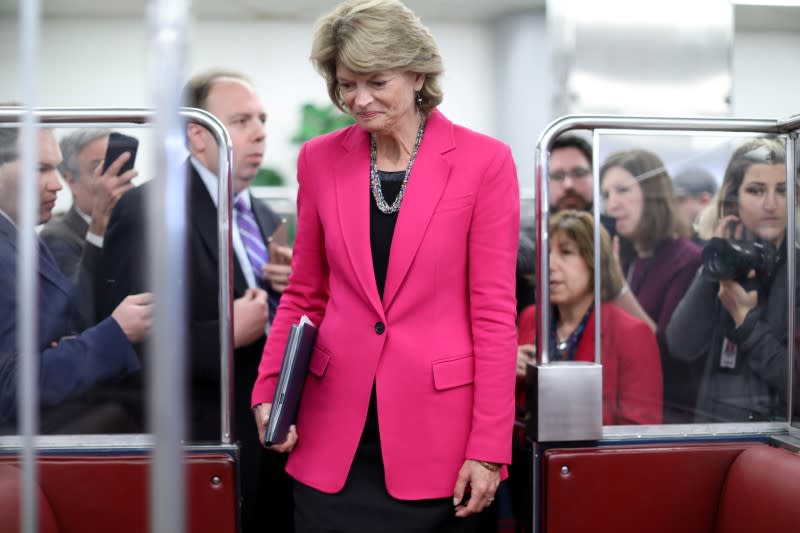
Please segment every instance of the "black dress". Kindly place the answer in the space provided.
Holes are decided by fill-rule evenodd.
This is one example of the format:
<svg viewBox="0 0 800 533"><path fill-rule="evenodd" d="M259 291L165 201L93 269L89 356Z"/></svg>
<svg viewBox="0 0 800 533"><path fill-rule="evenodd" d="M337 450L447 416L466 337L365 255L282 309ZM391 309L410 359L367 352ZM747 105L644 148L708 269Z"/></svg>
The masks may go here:
<svg viewBox="0 0 800 533"><path fill-rule="evenodd" d="M395 499L386 491L378 422L374 382L364 429L344 488L337 494L326 494L295 481L295 532L300 533L468 533L476 531L476 517L456 518L452 498L412 501ZM398 213L387 215L381 212L371 196L370 236L374 270L378 291L382 298L387 272L390 248ZM391 205L399 192L405 172L379 172L384 199Z"/></svg>

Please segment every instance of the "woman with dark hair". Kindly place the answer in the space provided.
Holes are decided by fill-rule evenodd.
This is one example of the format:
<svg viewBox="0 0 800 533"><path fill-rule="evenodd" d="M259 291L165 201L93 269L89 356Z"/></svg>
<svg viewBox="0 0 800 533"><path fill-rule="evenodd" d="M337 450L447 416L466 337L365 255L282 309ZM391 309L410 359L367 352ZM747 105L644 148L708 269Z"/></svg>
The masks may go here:
<svg viewBox="0 0 800 533"><path fill-rule="evenodd" d="M603 375L603 424L608 425L631 424L659 424L662 419L662 376L656 339L647 324L623 311L612 302L621 290L624 282L616 266L608 233L601 227L601 288L602 310L601 331ZM595 361L594 292L594 221L591 215L583 211L565 210L558 213L552 218L549 226L550 244L550 303L553 309L550 331L551 360ZM519 342L522 346L535 344L536 306L530 306L521 313L519 320ZM524 379L524 365L518 364L518 379ZM520 350L519 360L526 361L529 355Z"/></svg>
<svg viewBox="0 0 800 533"><path fill-rule="evenodd" d="M340 5L316 24L311 60L325 80L333 103L355 117L356 124L305 143L298 158L298 220L291 276L267 340L252 398L261 436L268 419L289 328L304 314L319 326L295 426L274 450L289 453L287 471L295 480L296 532L457 532L475 531L477 514L490 504L511 460L516 342L515 271L520 224L518 182L509 146L452 123L440 112L442 60L432 35L415 14L397 0L351 0Z"/></svg>
<svg viewBox="0 0 800 533"><path fill-rule="evenodd" d="M721 279L704 268L697 274L686 296L678 307L666 331L666 338L671 356L677 360L702 364L703 370L696 407L695 421L743 421L784 419L786 415L787 355L787 240L786 154L784 144L777 139L760 138L745 142L735 150L728 164L715 206L717 215L714 223L714 237L758 244L774 251L763 255L764 263L746 274L745 279Z"/></svg>
<svg viewBox="0 0 800 533"><path fill-rule="evenodd" d="M613 153L600 168L601 191L606 214L614 218L620 241L620 261L631 291L654 323L661 353L664 382L664 422L684 422L689 420L689 413L694 406L696 389L692 368L669 358L664 339L664 333L674 311L686 292L701 262L699 247L688 238L690 231L688 224L679 213L673 190L672 181L661 159L653 153L643 150L631 150Z"/></svg>

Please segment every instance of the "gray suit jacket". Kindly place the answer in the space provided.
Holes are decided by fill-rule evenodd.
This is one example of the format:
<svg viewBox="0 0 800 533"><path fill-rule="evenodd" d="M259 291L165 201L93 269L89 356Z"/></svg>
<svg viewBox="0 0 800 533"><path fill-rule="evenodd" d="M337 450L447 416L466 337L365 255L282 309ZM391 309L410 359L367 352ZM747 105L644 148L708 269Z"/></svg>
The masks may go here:
<svg viewBox="0 0 800 533"><path fill-rule="evenodd" d="M68 212L63 215L56 217L44 225L40 236L50 250L63 274L78 286L77 299L76 303L82 316L91 323L95 322L94 295L94 283L101 249L87 242L85 238L89 225L80 215L73 204Z"/></svg>

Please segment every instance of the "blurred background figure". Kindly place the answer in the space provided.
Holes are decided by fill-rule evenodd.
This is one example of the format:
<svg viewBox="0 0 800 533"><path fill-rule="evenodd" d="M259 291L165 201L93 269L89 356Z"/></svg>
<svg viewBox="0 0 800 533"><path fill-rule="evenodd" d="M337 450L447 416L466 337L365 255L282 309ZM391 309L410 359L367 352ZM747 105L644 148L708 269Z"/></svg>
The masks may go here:
<svg viewBox="0 0 800 533"><path fill-rule="evenodd" d="M232 165L233 216L232 221L233 261L232 265L234 373L234 429L241 446L241 487L243 532L250 533L272 527L279 531L291 531L293 518L290 478L284 473L285 456L267 452L259 441L250 409L250 392L256 378L267 327L289 278L292 250L285 246L269 246L267 241L282 224L282 219L267 205L252 194L250 187L264 158L267 136L266 126L267 114L256 89L245 75L235 71L211 70L195 74L184 87L184 100L187 106L203 109L217 117L230 133L233 151ZM186 139L189 155L182 168L188 182L187 267L186 293L188 298L189 434L193 442L220 441L220 368L217 199L218 195L218 146L211 132L198 123L189 122L186 126ZM123 196L111 214L99 275L104 309L146 285L146 196L151 186L144 184Z"/></svg>
<svg viewBox="0 0 800 533"><path fill-rule="evenodd" d="M67 212L54 217L44 225L40 235L51 251L59 267L65 276L76 282L83 276L82 285L86 290L78 295L81 312L91 321L101 317L95 317L95 303L94 284L99 256L102 251L105 234L111 212L121 196L133 187L132 181L138 174L136 170L130 170L118 176L121 167L133 154L123 154L106 169L102 168L107 149L110 129L78 129L64 136L59 143L63 159L58 169L72 192L73 204Z"/></svg>
<svg viewBox="0 0 800 533"><path fill-rule="evenodd" d="M713 199L718 186L717 181L711 173L703 168L694 167L682 170L673 179L673 186L680 210L691 225L692 229L691 239L696 243L702 246L705 241L699 237L695 227L698 222L700 214Z"/></svg>
<svg viewBox="0 0 800 533"><path fill-rule="evenodd" d="M728 164L715 206L716 218L713 222L713 237L704 250L704 265L676 310L665 334L671 357L682 362L701 365L702 373L694 421L726 422L780 420L786 416L787 316L787 251L797 248L795 244L786 242L787 211L785 147L781 140L762 138L745 142L734 151ZM739 252L724 243L738 240ZM743 250L750 250L750 260L743 260Z"/></svg>
<svg viewBox="0 0 800 533"><path fill-rule="evenodd" d="M103 320L93 327L78 313L75 298L79 289L60 270L47 246L39 240L38 299L39 400L42 411L41 429L43 433L59 432L74 433L108 433L134 430L133 423L121 404L93 394L95 386L140 373L141 368L131 344L141 342L150 330L152 315L152 299L148 293L128 296ZM34 232L34 228L19 228L17 202L21 169L19 159L18 130L14 128L0 128L0 431L13 431L13 423L16 416L17 378L17 236L20 231ZM37 133L37 184L39 192L38 223L45 223L50 219L57 193L62 188L56 169L61 162L61 154L52 130L40 129Z"/></svg>
<svg viewBox="0 0 800 533"><path fill-rule="evenodd" d="M664 422L686 422L694 405L696 387L690 368L669 358L664 339L664 333L674 310L685 293L700 264L700 248L688 238L689 226L679 211L673 190L671 179L661 159L653 153L645 150L627 150L611 154L599 170L605 213L614 218L619 240L619 260L631 291L656 326L656 333L660 348L664 381Z"/></svg>

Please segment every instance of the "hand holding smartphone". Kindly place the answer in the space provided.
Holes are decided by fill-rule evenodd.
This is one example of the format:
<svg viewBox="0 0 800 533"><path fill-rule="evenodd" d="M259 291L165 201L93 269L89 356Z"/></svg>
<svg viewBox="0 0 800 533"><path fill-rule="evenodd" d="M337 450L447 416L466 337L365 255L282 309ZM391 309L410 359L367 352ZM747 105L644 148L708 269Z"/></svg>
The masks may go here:
<svg viewBox="0 0 800 533"><path fill-rule="evenodd" d="M112 132L109 136L108 144L102 168L102 174L105 174L109 168L122 154L127 152L131 155L116 174L121 175L134 168L139 142L137 138L116 132Z"/></svg>

